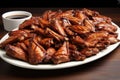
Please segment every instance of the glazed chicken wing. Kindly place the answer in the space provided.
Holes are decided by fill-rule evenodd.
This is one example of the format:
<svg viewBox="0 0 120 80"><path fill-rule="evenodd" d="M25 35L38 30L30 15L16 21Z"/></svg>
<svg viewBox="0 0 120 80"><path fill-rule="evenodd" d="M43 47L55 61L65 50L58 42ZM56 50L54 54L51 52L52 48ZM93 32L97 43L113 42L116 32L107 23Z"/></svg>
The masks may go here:
<svg viewBox="0 0 120 80"><path fill-rule="evenodd" d="M82 54L88 57L96 54L100 51L99 50L98 48L84 48L81 52Z"/></svg>
<svg viewBox="0 0 120 80"><path fill-rule="evenodd" d="M17 41L18 41L18 36L12 36L8 38L4 41L2 43L1 41L0 48L6 48L4 47L8 44L11 44Z"/></svg>
<svg viewBox="0 0 120 80"><path fill-rule="evenodd" d="M48 28L47 27L45 34L53 38L54 38L59 41L64 40L64 37L63 36L58 34L52 30Z"/></svg>
<svg viewBox="0 0 120 80"><path fill-rule="evenodd" d="M18 31L13 31L10 33L9 34L9 38L8 38L0 44L0 47L3 48L8 44L10 44L14 43L18 41L21 41L29 37L28 33L24 31L20 30L16 30Z"/></svg>
<svg viewBox="0 0 120 80"><path fill-rule="evenodd" d="M69 46L69 43L68 42L64 42L62 46L54 53L52 60L55 64L57 64L70 61L69 54L69 48L68 50Z"/></svg>
<svg viewBox="0 0 120 80"><path fill-rule="evenodd" d="M79 51L75 50L70 50L70 56L71 60L73 60L80 61L85 59L87 57Z"/></svg>
<svg viewBox="0 0 120 80"><path fill-rule="evenodd" d="M94 47L95 45L96 44L100 41L105 38L107 38L108 34L108 32L104 31L98 31L100 32L96 32L91 34L86 38L86 42L85 43L87 47Z"/></svg>
<svg viewBox="0 0 120 80"><path fill-rule="evenodd" d="M61 22L57 19L53 19L51 24L52 24L54 29L60 34L63 36L66 36L66 34L61 24L59 23Z"/></svg>
<svg viewBox="0 0 120 80"><path fill-rule="evenodd" d="M87 17L84 13L83 11L77 10L76 9L75 16L76 17L78 18L83 22Z"/></svg>
<svg viewBox="0 0 120 80"><path fill-rule="evenodd" d="M41 63L45 56L46 51L41 45L36 42L37 41L33 39L35 38L31 38L29 41L28 53L29 55L28 54L29 59L28 57L29 61L28 59L29 63L34 64L36 64Z"/></svg>
<svg viewBox="0 0 120 80"><path fill-rule="evenodd" d="M51 47L52 44L54 44L53 38L45 38L39 41L39 43L43 46L47 48Z"/></svg>
<svg viewBox="0 0 120 80"><path fill-rule="evenodd" d="M109 34L108 36L108 40L110 44L113 44L118 42L120 40L117 39L117 35L115 34Z"/></svg>
<svg viewBox="0 0 120 80"><path fill-rule="evenodd" d="M17 47L12 45L8 45L5 47L6 53L7 55L21 60L28 61L27 58L27 54L23 51L24 50L19 47Z"/></svg>
<svg viewBox="0 0 120 80"><path fill-rule="evenodd" d="M108 32L113 33L117 30L116 26L114 26L114 25L103 22L102 22L98 24L97 23L96 28L100 30L104 30Z"/></svg>
<svg viewBox="0 0 120 80"><path fill-rule="evenodd" d="M21 25L20 23L19 29L26 29L24 28L30 29L31 27L31 25L38 25L42 27L50 26L49 22L46 20L40 17L32 17L31 19L24 21Z"/></svg>
<svg viewBox="0 0 120 80"><path fill-rule="evenodd" d="M54 54L56 51L54 48L50 47L51 48L48 48L46 53L44 61L45 63L50 62L52 62L52 58Z"/></svg>
<svg viewBox="0 0 120 80"><path fill-rule="evenodd" d="M76 25L72 25L71 27L70 25L70 29L75 32L81 35L82 34L86 34L90 32L91 30L85 26Z"/></svg>

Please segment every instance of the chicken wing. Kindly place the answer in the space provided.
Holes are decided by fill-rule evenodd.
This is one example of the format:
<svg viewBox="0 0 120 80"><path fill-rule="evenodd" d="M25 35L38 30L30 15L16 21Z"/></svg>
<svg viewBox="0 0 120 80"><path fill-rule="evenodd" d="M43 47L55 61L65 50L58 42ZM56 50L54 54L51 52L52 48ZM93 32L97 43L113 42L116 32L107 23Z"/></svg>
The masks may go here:
<svg viewBox="0 0 120 80"><path fill-rule="evenodd" d="M5 48L6 52L7 55L21 60L28 61L28 59L27 54L23 51L24 50L19 47L11 45L8 44Z"/></svg>
<svg viewBox="0 0 120 80"><path fill-rule="evenodd" d="M71 30L81 35L82 34L86 34L90 32L91 30L85 26L75 25L73 25L69 27Z"/></svg>
<svg viewBox="0 0 120 80"><path fill-rule="evenodd" d="M62 25L61 25L59 20L57 19L53 19L51 22L52 26L53 24L53 29L54 29L60 34L63 36L66 36L66 34L64 30Z"/></svg>
<svg viewBox="0 0 120 80"><path fill-rule="evenodd" d="M49 36L50 37L54 38L59 41L64 40L64 37L63 36L58 34L49 28L47 28L45 34Z"/></svg>
<svg viewBox="0 0 120 80"><path fill-rule="evenodd" d="M114 34L109 34L108 36L108 40L110 44L113 44L118 42L119 41L120 41L120 40L117 39L117 36Z"/></svg>
<svg viewBox="0 0 120 80"><path fill-rule="evenodd" d="M87 47L94 47L95 45L96 44L100 41L105 38L107 38L108 34L108 32L104 31L100 31L98 32L92 33L87 37L85 41L86 41L85 44Z"/></svg>
<svg viewBox="0 0 120 80"><path fill-rule="evenodd" d="M21 25L20 23L19 29L26 29L24 28L30 29L31 27L31 25L38 25L42 27L49 26L50 26L49 22L46 20L40 17L32 17L31 19L24 21Z"/></svg>
<svg viewBox="0 0 120 80"><path fill-rule="evenodd" d="M85 59L87 57L79 51L75 50L70 50L70 56L71 60L73 60L80 61Z"/></svg>
<svg viewBox="0 0 120 80"><path fill-rule="evenodd" d="M3 48L8 44L16 43L16 42L25 40L25 39L29 37L29 34L26 32L22 30L18 30L16 31L11 31L13 32L9 33L9 37L4 41L1 43L0 42L0 47Z"/></svg>
<svg viewBox="0 0 120 80"><path fill-rule="evenodd" d="M0 48L3 48L4 49L7 44L11 44L17 42L18 40L18 36L11 36L4 41L0 43Z"/></svg>
<svg viewBox="0 0 120 80"><path fill-rule="evenodd" d="M28 58L29 56L28 60L30 64L37 64L42 62L45 57L46 51L41 45L36 42L37 41L33 39L35 38L31 38L29 41L28 54Z"/></svg>
<svg viewBox="0 0 120 80"><path fill-rule="evenodd" d="M44 61L45 63L52 62L52 58L54 54L56 51L54 48L50 47L51 48L48 48L46 53Z"/></svg>
<svg viewBox="0 0 120 80"><path fill-rule="evenodd" d="M76 10L75 13L75 17L79 18L82 22L88 17L82 12L84 11Z"/></svg>
<svg viewBox="0 0 120 80"><path fill-rule="evenodd" d="M108 32L113 33L117 30L117 27L111 24L105 23L106 22L102 22L98 24L97 23L96 28L100 30L104 30Z"/></svg>
<svg viewBox="0 0 120 80"><path fill-rule="evenodd" d="M64 42L62 46L54 53L52 60L55 64L57 64L70 61L69 54L69 43L68 42Z"/></svg>
<svg viewBox="0 0 120 80"><path fill-rule="evenodd" d="M99 49L97 48L85 48L80 52L87 57L97 54L99 51Z"/></svg>
<svg viewBox="0 0 120 80"><path fill-rule="evenodd" d="M53 44L54 44L53 38L45 38L39 41L39 43L43 46L47 48L48 48Z"/></svg>

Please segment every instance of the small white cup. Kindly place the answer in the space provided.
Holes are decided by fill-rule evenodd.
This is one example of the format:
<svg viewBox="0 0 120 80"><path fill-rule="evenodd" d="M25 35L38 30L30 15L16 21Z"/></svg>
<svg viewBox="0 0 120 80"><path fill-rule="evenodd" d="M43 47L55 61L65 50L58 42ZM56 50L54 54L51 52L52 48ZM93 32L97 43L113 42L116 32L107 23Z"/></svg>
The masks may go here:
<svg viewBox="0 0 120 80"><path fill-rule="evenodd" d="M33 16L32 15L30 12L24 11L11 11L7 12L3 14L2 13L2 17L4 28L6 31L11 31L16 28L18 28L20 24L24 22L24 21L29 19Z"/></svg>

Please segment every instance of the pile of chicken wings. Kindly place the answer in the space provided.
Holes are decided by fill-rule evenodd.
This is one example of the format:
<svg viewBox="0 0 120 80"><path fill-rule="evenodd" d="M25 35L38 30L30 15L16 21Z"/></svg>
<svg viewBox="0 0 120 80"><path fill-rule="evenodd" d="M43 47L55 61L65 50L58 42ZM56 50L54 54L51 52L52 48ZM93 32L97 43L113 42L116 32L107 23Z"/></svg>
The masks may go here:
<svg viewBox="0 0 120 80"><path fill-rule="evenodd" d="M34 16L30 19L25 21L20 25L18 30L16 30L9 32L9 36L6 40L1 43L0 44L0 48L5 50L7 55L12 57L16 59L22 60L31 64L47 63L56 64L63 63L71 61L80 61L84 60L89 57L95 55L105 48L110 45L118 42L119 41L117 38L118 34L116 33L117 27L113 25L112 26L112 22L111 18L101 15L99 12L91 10L85 8L80 10L79 9L69 10L56 10L58 11L53 10L49 10L45 11L42 15L38 16Z"/></svg>

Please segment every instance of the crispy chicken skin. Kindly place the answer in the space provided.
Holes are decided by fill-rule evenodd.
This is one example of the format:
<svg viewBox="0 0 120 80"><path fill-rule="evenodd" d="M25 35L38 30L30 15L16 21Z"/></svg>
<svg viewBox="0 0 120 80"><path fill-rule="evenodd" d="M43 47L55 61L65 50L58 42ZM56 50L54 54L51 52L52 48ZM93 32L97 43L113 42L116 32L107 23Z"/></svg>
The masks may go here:
<svg viewBox="0 0 120 80"><path fill-rule="evenodd" d="M112 33L114 33L117 29L115 25L114 27L114 25L103 22L100 23L96 25L97 29L106 31Z"/></svg>
<svg viewBox="0 0 120 80"><path fill-rule="evenodd" d="M68 19L64 19L63 17L62 21L62 25L64 28L65 30L67 26L71 26L71 24L69 20Z"/></svg>
<svg viewBox="0 0 120 80"><path fill-rule="evenodd" d="M103 50L109 46L116 43L120 41L118 38L117 27L112 24L112 19L109 17L100 14L99 12L84 8L85 9L78 10L80 9L64 10L56 10L58 11L53 10L49 10L45 11L42 15L38 16L34 16L30 19L25 21L21 24L20 23L19 28L20 29L9 32L9 37L4 41L0 43L0 48L5 50L7 55L13 57L17 59L22 60L34 65L39 64L45 63L46 64L58 64L67 62L72 61L80 61L84 60L89 57L97 54L102 50Z"/></svg>
<svg viewBox="0 0 120 80"><path fill-rule="evenodd" d="M3 48L8 44L10 44L15 43L19 41L23 41L29 37L31 36L26 32L22 30L15 30L17 31L13 31L9 33L9 38L7 38L4 42L0 43L0 47Z"/></svg>
<svg viewBox="0 0 120 80"><path fill-rule="evenodd" d="M113 44L118 42L120 40L118 40L116 35L114 34L109 34L108 36L108 40L110 44Z"/></svg>
<svg viewBox="0 0 120 80"><path fill-rule="evenodd" d="M21 25L20 23L19 29L23 29L28 28L30 29L31 25L34 25L32 24L36 25L40 25L42 27L49 26L50 25L48 21L40 17L32 17L31 19L24 21Z"/></svg>
<svg viewBox="0 0 120 80"><path fill-rule="evenodd" d="M95 45L96 44L100 41L105 38L107 38L108 34L108 32L104 31L98 31L100 32L96 32L91 34L87 37L85 41L85 45L88 47L94 47Z"/></svg>
<svg viewBox="0 0 120 80"><path fill-rule="evenodd" d="M17 41L18 41L18 36L11 36L4 41L0 43L0 48L6 48L4 47L8 44L11 44Z"/></svg>
<svg viewBox="0 0 120 80"><path fill-rule="evenodd" d="M75 36L72 38L72 42L73 40L74 44L79 45L84 45L85 44L85 40L83 39L79 36Z"/></svg>
<svg viewBox="0 0 120 80"><path fill-rule="evenodd" d="M28 51L27 52L28 48L24 42L19 42L15 45L18 47L22 49L27 53Z"/></svg>
<svg viewBox="0 0 120 80"><path fill-rule="evenodd" d="M28 54L29 60L28 58L29 63L34 64L36 64L41 63L45 56L46 51L44 49L41 45L36 42L37 41L33 39L35 38L31 38L29 41L28 53L29 55Z"/></svg>
<svg viewBox="0 0 120 80"><path fill-rule="evenodd" d="M82 22L88 17L82 12L84 11L76 10L75 15L75 17L79 18Z"/></svg>
<svg viewBox="0 0 120 80"><path fill-rule="evenodd" d="M73 60L80 61L85 59L86 57L87 56L83 54L79 51L75 50L70 50L70 59Z"/></svg>
<svg viewBox="0 0 120 80"><path fill-rule="evenodd" d="M70 25L70 29L75 32L81 35L84 34L86 34L90 32L91 30L85 26L76 25L72 25L71 27Z"/></svg>
<svg viewBox="0 0 120 80"><path fill-rule="evenodd" d="M56 51L54 48L51 47L47 49L45 59L44 57L44 62L47 63L48 62L52 62L52 58L54 54Z"/></svg>
<svg viewBox="0 0 120 80"><path fill-rule="evenodd" d="M53 38L54 38L59 41L64 40L64 37L61 35L60 35L49 28L47 28L45 34Z"/></svg>
<svg viewBox="0 0 120 80"><path fill-rule="evenodd" d="M45 38L40 41L39 42L41 45L47 48L51 47L52 44L54 44L53 38Z"/></svg>
<svg viewBox="0 0 120 80"><path fill-rule="evenodd" d="M35 32L38 34L43 35L45 34L45 30L44 29L39 27L36 25L31 25L31 27L34 31Z"/></svg>
<svg viewBox="0 0 120 80"><path fill-rule="evenodd" d="M60 21L58 19L54 19L50 22L53 24L53 28L60 34L63 36L66 36L66 34L61 24L60 25Z"/></svg>
<svg viewBox="0 0 120 80"><path fill-rule="evenodd" d="M64 42L62 46L55 52L57 53L54 53L52 60L55 64L57 64L70 61L69 54L69 43L68 42Z"/></svg>
<svg viewBox="0 0 120 80"><path fill-rule="evenodd" d="M99 49L97 48L85 48L80 52L87 57L97 54L99 51Z"/></svg>
<svg viewBox="0 0 120 80"><path fill-rule="evenodd" d="M67 27L66 26L65 31L68 36L73 36L75 34L72 30L71 31L69 27Z"/></svg>
<svg viewBox="0 0 120 80"><path fill-rule="evenodd" d="M5 50L6 50L6 54L10 56L21 60L28 61L27 58L27 54L23 51L24 50L19 47L11 45L6 45Z"/></svg>

